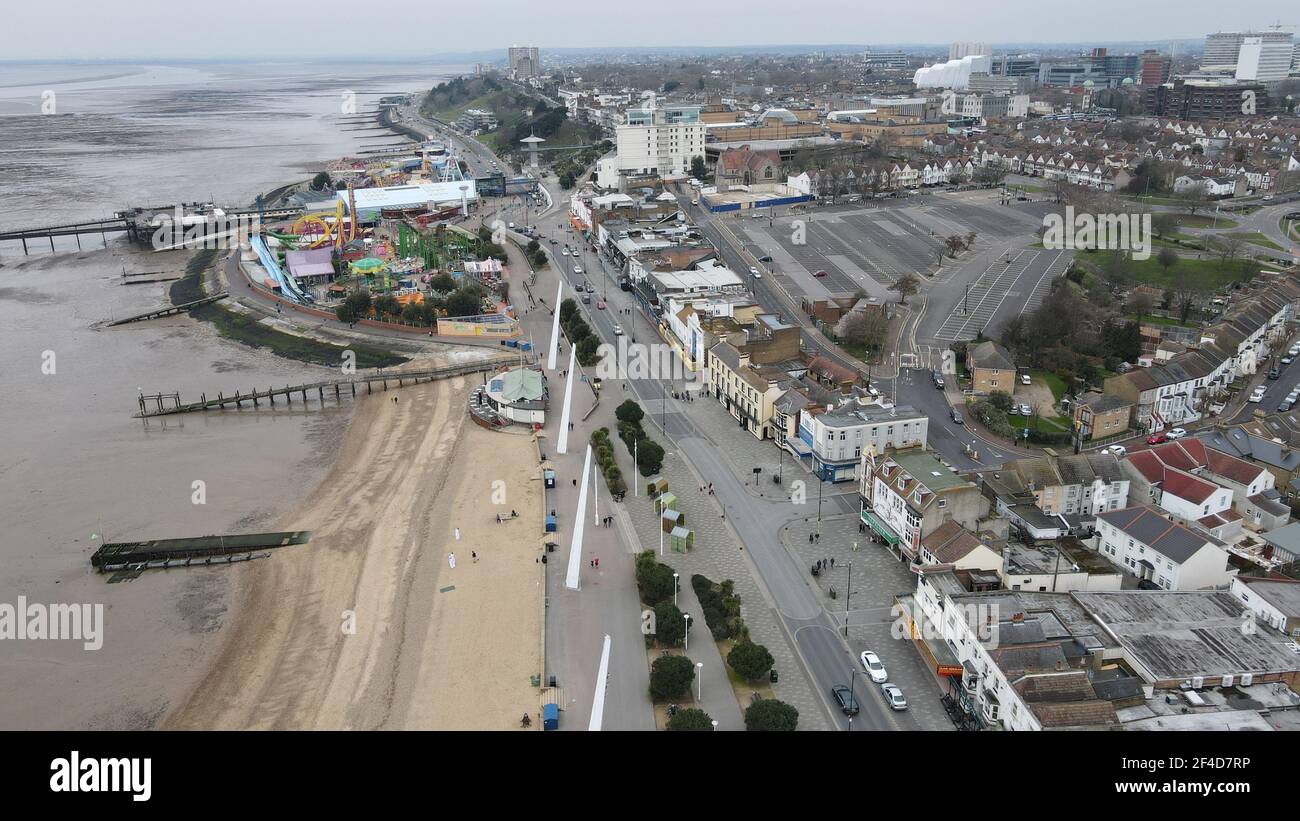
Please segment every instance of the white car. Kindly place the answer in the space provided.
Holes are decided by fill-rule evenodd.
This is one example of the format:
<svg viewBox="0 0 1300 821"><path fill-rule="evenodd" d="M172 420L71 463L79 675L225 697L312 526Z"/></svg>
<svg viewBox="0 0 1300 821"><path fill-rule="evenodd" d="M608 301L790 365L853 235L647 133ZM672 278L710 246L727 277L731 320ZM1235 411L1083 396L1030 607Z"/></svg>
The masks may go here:
<svg viewBox="0 0 1300 821"><path fill-rule="evenodd" d="M1101 450L1101 453L1107 453L1115 455L1117 457L1123 457L1127 452L1125 447L1121 445L1112 445Z"/></svg>
<svg viewBox="0 0 1300 821"><path fill-rule="evenodd" d="M1032 409L1030 405L1026 404L1020 404L1019 407L1019 413L1022 415L1027 417L1032 415Z"/></svg>
<svg viewBox="0 0 1300 821"><path fill-rule="evenodd" d="M623 331L620 325L616 324L613 327L613 332L615 336L622 336L624 332Z"/></svg>
<svg viewBox="0 0 1300 821"><path fill-rule="evenodd" d="M1031 376L1028 374L1021 374L1020 380L1022 385L1029 385L1032 383Z"/></svg>
<svg viewBox="0 0 1300 821"><path fill-rule="evenodd" d="M1263 386L1259 386L1254 389L1248 400L1250 403L1259 403L1264 397L1266 390Z"/></svg>
<svg viewBox="0 0 1300 821"><path fill-rule="evenodd" d="M1187 431L1184 428L1178 427L1167 431L1166 435L1168 439L1172 440L1182 438L1187 435Z"/></svg>
<svg viewBox="0 0 1300 821"><path fill-rule="evenodd" d="M562 255L567 256L569 255L569 251L567 247L565 247L562 251Z"/></svg>
<svg viewBox="0 0 1300 821"><path fill-rule="evenodd" d="M580 266L574 265L573 270L574 274L579 275L583 275L583 270Z"/></svg>
<svg viewBox="0 0 1300 821"><path fill-rule="evenodd" d="M1291 364L1294 360L1295 356L1291 354L1289 354L1281 358L1280 363L1283 365L1287 365Z"/></svg>
<svg viewBox="0 0 1300 821"><path fill-rule="evenodd" d="M888 679L887 672L877 655L870 651L863 651L860 655L860 660L864 669L869 675L874 683L885 683Z"/></svg>
<svg viewBox="0 0 1300 821"><path fill-rule="evenodd" d="M899 711L908 709L907 702L900 688L891 683L883 683L881 686L881 692L889 706L894 710Z"/></svg>

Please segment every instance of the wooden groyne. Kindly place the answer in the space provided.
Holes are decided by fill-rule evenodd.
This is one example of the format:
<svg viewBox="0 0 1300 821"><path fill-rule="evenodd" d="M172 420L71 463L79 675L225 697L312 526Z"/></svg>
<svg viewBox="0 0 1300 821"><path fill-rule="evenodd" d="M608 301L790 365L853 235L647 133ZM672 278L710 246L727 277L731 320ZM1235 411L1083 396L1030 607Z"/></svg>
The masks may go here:
<svg viewBox="0 0 1300 821"><path fill-rule="evenodd" d="M91 564L100 572L127 571L137 573L145 569L181 566L220 564L251 559L256 551L308 543L311 531L262 533L206 536L104 544L91 556Z"/></svg>
<svg viewBox="0 0 1300 821"><path fill-rule="evenodd" d="M217 294L182 304L166 307L116 320L106 323L110 327L183 313L197 307L223 299L229 295L224 291Z"/></svg>
<svg viewBox="0 0 1300 821"><path fill-rule="evenodd" d="M496 370L506 361L496 358L482 362L416 371L379 371L371 375L244 392L237 392L233 395L218 393L215 398L208 398L205 392L197 402L183 402L179 393L138 395L139 411L134 418L145 418L225 408L229 406L240 407L247 402L258 408L263 401L275 406L278 397L291 406L296 395L306 404L310 393L317 393L319 404L324 405L327 393L332 393L336 403L345 396L355 397L359 386L364 387L367 394L373 393L377 386L386 391L391 386L399 387L469 374Z"/></svg>

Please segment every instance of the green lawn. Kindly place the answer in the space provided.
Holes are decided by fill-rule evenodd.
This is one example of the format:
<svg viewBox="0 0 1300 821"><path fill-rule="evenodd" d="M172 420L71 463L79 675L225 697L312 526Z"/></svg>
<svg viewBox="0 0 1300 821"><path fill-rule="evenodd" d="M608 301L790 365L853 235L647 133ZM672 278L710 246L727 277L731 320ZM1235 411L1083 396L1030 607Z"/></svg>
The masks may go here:
<svg viewBox="0 0 1300 821"><path fill-rule="evenodd" d="M1269 248L1280 251L1286 250L1260 232L1238 232L1227 235L1235 238L1260 246Z"/></svg>
<svg viewBox="0 0 1300 821"><path fill-rule="evenodd" d="M1052 393L1055 401L1059 401L1066 391L1066 385L1060 377L1053 373L1045 371L1030 371L1031 380L1044 382L1048 386Z"/></svg>
<svg viewBox="0 0 1300 821"><path fill-rule="evenodd" d="M1061 417L1050 418L1039 416L1026 417L1018 414L1008 413L1007 418L1008 422L1017 433L1017 438L1023 438L1022 433L1025 427L1044 433L1058 433L1068 431L1070 423L1068 419Z"/></svg>
<svg viewBox="0 0 1300 821"><path fill-rule="evenodd" d="M1233 282L1246 279L1255 274L1259 268L1268 267L1251 262L1248 269L1240 260L1226 264L1217 259L1201 259L1182 257L1166 270L1159 262L1156 254L1144 260L1126 259L1125 264L1125 274L1131 281L1166 288L1188 287L1202 291L1213 291ZM1096 252L1081 252L1080 258L1099 267L1105 267L1105 256Z"/></svg>
<svg viewBox="0 0 1300 821"><path fill-rule="evenodd" d="M1176 318L1152 315L1148 314L1142 318L1141 323L1146 324L1172 326L1194 328L1198 326L1195 323L1187 322L1182 322ZM1127 314L1126 318L1132 320L1137 321L1138 317L1134 314Z"/></svg>
<svg viewBox="0 0 1300 821"><path fill-rule="evenodd" d="M1184 204L1176 199L1154 195L1148 196L1124 193L1120 196L1126 199L1147 204L1174 206L1179 206Z"/></svg>
<svg viewBox="0 0 1300 821"><path fill-rule="evenodd" d="M1204 228L1217 228L1223 229L1239 227L1237 222L1220 214L1217 218L1212 214L1198 214L1193 215L1189 214L1177 214L1176 218L1179 224L1185 226Z"/></svg>

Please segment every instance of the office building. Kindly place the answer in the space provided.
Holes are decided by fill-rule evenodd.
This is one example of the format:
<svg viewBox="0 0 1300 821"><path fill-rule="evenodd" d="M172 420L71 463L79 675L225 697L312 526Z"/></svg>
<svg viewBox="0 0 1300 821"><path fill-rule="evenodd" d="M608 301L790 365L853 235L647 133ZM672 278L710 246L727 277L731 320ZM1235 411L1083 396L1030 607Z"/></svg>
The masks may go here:
<svg viewBox="0 0 1300 821"><path fill-rule="evenodd" d="M542 71L540 66L539 51L538 47L524 46L513 46L508 49L508 64L511 75L517 79L525 79L541 75Z"/></svg>
<svg viewBox="0 0 1300 821"><path fill-rule="evenodd" d="M1206 71L1230 72L1236 80L1251 80L1268 83L1286 79L1294 57L1294 39L1291 33L1278 30L1257 32L1220 32L1207 35L1201 68Z"/></svg>

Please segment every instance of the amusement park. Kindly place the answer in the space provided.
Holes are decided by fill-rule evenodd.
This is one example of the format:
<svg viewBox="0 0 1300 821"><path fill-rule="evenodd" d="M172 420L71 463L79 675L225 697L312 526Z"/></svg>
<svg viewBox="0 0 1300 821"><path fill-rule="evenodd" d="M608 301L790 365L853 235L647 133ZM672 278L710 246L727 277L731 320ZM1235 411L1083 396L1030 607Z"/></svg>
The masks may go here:
<svg viewBox="0 0 1300 821"><path fill-rule="evenodd" d="M330 163L308 189L293 193L286 201L299 209L290 219L265 220L242 247L240 268L251 286L293 310L334 315L340 321L412 326L433 335L515 338L520 332L510 297L510 278L505 233L467 227L481 203L481 187L440 141L422 141L415 157L368 159L349 157ZM511 197L537 197L530 189ZM506 195L507 187L502 183L494 195Z"/></svg>

